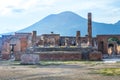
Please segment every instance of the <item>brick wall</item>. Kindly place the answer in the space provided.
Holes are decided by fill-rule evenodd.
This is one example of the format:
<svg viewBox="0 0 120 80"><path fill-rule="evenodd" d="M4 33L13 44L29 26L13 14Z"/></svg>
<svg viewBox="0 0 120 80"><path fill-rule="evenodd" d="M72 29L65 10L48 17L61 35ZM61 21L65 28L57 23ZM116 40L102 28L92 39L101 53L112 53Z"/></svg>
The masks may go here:
<svg viewBox="0 0 120 80"><path fill-rule="evenodd" d="M33 54L38 54L40 58L40 60L81 60L82 58L82 56L80 52L52 52L54 53L50 52L42 52L40 53L35 53ZM20 58L21 54L15 54L15 58L16 60L20 60Z"/></svg>
<svg viewBox="0 0 120 80"><path fill-rule="evenodd" d="M18 53L16 53L15 56L15 60L18 61L19 61L22 54Z"/></svg>
<svg viewBox="0 0 120 80"><path fill-rule="evenodd" d="M35 53L33 54L38 54L40 58L40 60L83 60L83 57L82 55L84 55L79 52L38 52L40 53ZM102 53L100 52L91 52L87 55L88 59L84 59L85 60L102 60ZM20 58L22 53L20 54L16 53L15 56L15 60L20 60ZM5 60L9 59L9 54L3 54L2 57L2 59L7 59Z"/></svg>
<svg viewBox="0 0 120 80"><path fill-rule="evenodd" d="M103 53L96 51L89 53L89 60L102 60L102 54Z"/></svg>
<svg viewBox="0 0 120 80"><path fill-rule="evenodd" d="M40 60L81 60L82 58L81 54L79 53L50 53L52 54L45 53L41 53L40 56Z"/></svg>
<svg viewBox="0 0 120 80"><path fill-rule="evenodd" d="M9 58L9 54L2 54L2 59L5 60L3 59L8 60L9 60L10 56Z"/></svg>

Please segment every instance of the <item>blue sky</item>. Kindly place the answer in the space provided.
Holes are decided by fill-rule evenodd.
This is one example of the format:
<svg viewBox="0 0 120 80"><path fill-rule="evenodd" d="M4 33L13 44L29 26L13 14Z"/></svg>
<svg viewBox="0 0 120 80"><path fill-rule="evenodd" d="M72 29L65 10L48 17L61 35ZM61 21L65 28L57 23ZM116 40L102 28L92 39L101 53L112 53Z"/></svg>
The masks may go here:
<svg viewBox="0 0 120 80"><path fill-rule="evenodd" d="M50 14L56 14L65 11L72 11L76 13L85 18L87 17L87 13L90 12L92 12L93 16L92 16L94 21L105 23L116 23L119 19L120 21L120 0L0 0L0 33L3 33L15 31L19 30L31 25L36 22L40 20L46 16Z"/></svg>

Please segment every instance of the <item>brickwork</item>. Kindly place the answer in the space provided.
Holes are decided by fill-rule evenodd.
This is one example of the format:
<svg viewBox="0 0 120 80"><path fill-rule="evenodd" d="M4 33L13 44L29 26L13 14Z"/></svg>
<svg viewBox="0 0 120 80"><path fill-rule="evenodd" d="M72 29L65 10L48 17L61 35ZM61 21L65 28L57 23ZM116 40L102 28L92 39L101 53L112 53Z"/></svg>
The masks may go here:
<svg viewBox="0 0 120 80"><path fill-rule="evenodd" d="M91 19L92 14L90 13L88 13L88 45L91 46L92 46L92 17Z"/></svg>
<svg viewBox="0 0 120 80"><path fill-rule="evenodd" d="M77 31L76 34L76 45L79 46L80 46L80 31Z"/></svg>
<svg viewBox="0 0 120 80"><path fill-rule="evenodd" d="M59 46L59 42L60 36L59 34L43 34L43 35L39 37L42 39L38 40L37 45L50 46ZM41 41L43 42L40 42Z"/></svg>
<svg viewBox="0 0 120 80"><path fill-rule="evenodd" d="M97 51L92 51L94 52L89 53L89 60L102 60L102 53Z"/></svg>
<svg viewBox="0 0 120 80"><path fill-rule="evenodd" d="M21 55L24 53L16 53L15 56L15 60L17 61L21 60L20 57L21 59Z"/></svg>
<svg viewBox="0 0 120 80"><path fill-rule="evenodd" d="M25 38L21 38L21 50L22 52L26 50L27 46L27 39Z"/></svg>
<svg viewBox="0 0 120 80"><path fill-rule="evenodd" d="M38 32L34 31L32 33L32 45L35 45L36 43L36 39L37 33Z"/></svg>
<svg viewBox="0 0 120 80"><path fill-rule="evenodd" d="M98 44L98 50L105 54L109 53L108 52L108 48L109 50L108 46L109 42L108 44L108 39L111 38L118 38L116 39L120 40L120 35L98 35L97 38L97 40L96 40ZM116 52L120 49L115 49L116 51L114 52ZM116 48L117 48L117 47L116 46Z"/></svg>
<svg viewBox="0 0 120 80"><path fill-rule="evenodd" d="M2 54L2 59L5 60L9 60L10 59L9 54Z"/></svg>
<svg viewBox="0 0 120 80"><path fill-rule="evenodd" d="M90 48L83 48L85 49L81 48L40 48L34 51L37 51L33 53L33 52L31 53L39 55L40 60L101 60L102 58L102 53L98 52L92 52L92 49ZM15 60L20 60L21 55L25 53L16 52L15 56ZM4 54L3 59L9 59L9 54L5 55Z"/></svg>
<svg viewBox="0 0 120 80"><path fill-rule="evenodd" d="M69 46L76 46L76 37L72 36L61 36L60 39L60 46L65 46L66 44L66 39L68 39L68 42Z"/></svg>
<svg viewBox="0 0 120 80"><path fill-rule="evenodd" d="M69 52L67 53L50 53L52 54L46 53L40 53L40 60L81 60L82 58L81 53L77 53L73 52L74 53Z"/></svg>

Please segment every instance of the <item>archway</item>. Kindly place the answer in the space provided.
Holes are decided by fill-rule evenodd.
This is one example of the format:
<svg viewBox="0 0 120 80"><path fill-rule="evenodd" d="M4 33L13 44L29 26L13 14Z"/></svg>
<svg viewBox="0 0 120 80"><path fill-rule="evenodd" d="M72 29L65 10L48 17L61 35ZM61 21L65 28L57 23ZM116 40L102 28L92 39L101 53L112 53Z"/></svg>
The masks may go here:
<svg viewBox="0 0 120 80"><path fill-rule="evenodd" d="M120 44L120 40L118 38L114 37L110 38L108 40L108 53L109 55L113 55L118 54L118 50L120 50L118 48Z"/></svg>

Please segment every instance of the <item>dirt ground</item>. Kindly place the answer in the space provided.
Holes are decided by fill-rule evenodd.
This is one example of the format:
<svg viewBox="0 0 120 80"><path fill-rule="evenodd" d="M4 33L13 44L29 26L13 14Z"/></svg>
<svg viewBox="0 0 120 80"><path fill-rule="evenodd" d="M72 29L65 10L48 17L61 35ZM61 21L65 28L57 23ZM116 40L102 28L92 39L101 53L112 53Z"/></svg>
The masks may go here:
<svg viewBox="0 0 120 80"><path fill-rule="evenodd" d="M106 76L101 74L97 74L96 71L97 70L101 69L102 68L120 68L120 63L109 63L109 64L98 62L78 62L80 61L73 63L74 62L65 64L64 63L62 64L63 63L57 64L42 65L38 64L40 65L22 65L18 64L19 62L18 63L17 61L17 65L16 62L7 61L0 61L0 80L120 80L120 76Z"/></svg>

